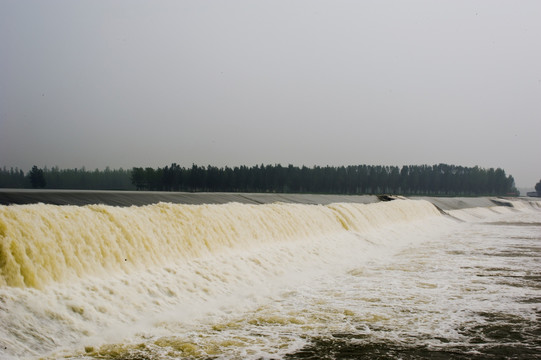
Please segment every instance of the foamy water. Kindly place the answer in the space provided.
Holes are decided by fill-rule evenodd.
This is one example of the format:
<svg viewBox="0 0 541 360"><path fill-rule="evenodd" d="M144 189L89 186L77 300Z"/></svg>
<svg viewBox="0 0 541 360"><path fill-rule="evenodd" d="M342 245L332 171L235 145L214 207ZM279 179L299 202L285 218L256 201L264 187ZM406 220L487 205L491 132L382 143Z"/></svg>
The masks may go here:
<svg viewBox="0 0 541 360"><path fill-rule="evenodd" d="M333 204L326 206L282 204L246 205L237 204L194 206L163 204L132 208L34 205L0 208L0 229L2 241L0 304L0 343L3 357L98 358L284 358L357 357L361 354L398 358L448 354L487 357L502 351L531 358L540 355L540 298L541 215L538 204L515 203L515 207L480 208L448 211L450 216L444 216L427 201L407 201L363 205L359 204Z"/></svg>

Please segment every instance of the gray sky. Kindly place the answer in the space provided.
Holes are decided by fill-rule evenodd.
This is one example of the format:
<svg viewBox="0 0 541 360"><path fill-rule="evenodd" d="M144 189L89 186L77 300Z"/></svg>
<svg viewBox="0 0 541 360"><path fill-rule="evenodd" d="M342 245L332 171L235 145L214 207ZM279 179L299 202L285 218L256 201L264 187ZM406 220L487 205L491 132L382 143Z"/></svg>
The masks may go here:
<svg viewBox="0 0 541 360"><path fill-rule="evenodd" d="M0 166L17 166L28 171L32 165L95 168L169 165L174 161L185 167L191 164L225 166L265 164L324 165L376 164L391 165L444 163L467 166L500 167L515 177L518 186L533 186L541 176L541 1L434 1L289 1L141 1L129 0L49 1L0 0Z"/></svg>

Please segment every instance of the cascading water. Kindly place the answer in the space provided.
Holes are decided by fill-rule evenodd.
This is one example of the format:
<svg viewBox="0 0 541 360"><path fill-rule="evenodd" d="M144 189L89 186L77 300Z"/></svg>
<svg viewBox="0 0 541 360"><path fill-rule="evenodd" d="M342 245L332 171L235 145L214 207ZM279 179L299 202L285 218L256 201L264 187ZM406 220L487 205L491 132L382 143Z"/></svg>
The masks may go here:
<svg viewBox="0 0 541 360"><path fill-rule="evenodd" d="M506 288L477 281L476 271L485 274L491 260L501 273L513 268L506 257L482 260L476 253L493 254L481 248L485 239L496 251L517 246L516 241L529 241L530 255L521 259L526 276L540 276L535 264L539 255L539 211L536 204L448 211L451 216L445 216L427 200L398 200L387 203L310 205L280 203L261 205L232 203L221 205L179 205L164 203L139 207L25 205L0 207L0 357L155 358L254 358L313 357L326 353L331 357L340 357L339 347L366 351L372 345L387 344L386 355L409 351L405 339L415 346L415 351L447 351L479 352L471 337L477 323L463 325L468 303L477 304L476 313L482 313L482 298L492 299L496 291L508 297L507 304L495 316L512 316L535 329L537 301L522 303ZM523 285L520 291L532 299L539 299L541 289ZM529 340L530 357L540 346ZM494 229L506 234L494 244ZM515 243L504 242L516 236ZM520 309L508 315L509 308Z"/></svg>

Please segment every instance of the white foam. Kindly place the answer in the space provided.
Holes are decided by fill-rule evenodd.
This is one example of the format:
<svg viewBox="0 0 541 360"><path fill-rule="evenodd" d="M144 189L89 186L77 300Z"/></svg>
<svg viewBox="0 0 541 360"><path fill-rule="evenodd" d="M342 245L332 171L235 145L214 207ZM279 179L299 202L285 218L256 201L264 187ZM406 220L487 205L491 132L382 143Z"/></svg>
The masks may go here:
<svg viewBox="0 0 541 360"><path fill-rule="evenodd" d="M488 277L477 278L477 268L483 275L491 266L516 271L537 268L535 262L509 263L502 257L498 263L483 254L508 246L508 237L498 238L498 229L485 224L503 219L507 221L539 221L539 212L528 209L514 210L510 208L459 210L451 214L466 221L462 224L442 215L426 202L396 201L374 205L333 204L326 207L284 204L257 206L234 204L205 207L190 207L162 204L144 209L97 207L101 214L104 209L112 223L96 224L102 234L116 234L116 230L107 231L113 223L124 221L154 235L168 234L175 229L186 234L185 224L196 227L189 233L206 244L202 251L166 246L158 243L154 253L170 251L160 255L167 262L143 261L132 267L124 267L121 257L117 268L89 255L90 261L103 270L86 272L62 281L53 278L40 288L0 286L0 343L10 356L86 356L96 356L97 352L126 354L143 350L162 359L190 355L254 358L280 356L304 346L308 337L344 333L385 337L390 341L431 336L432 346L442 346L433 336L438 334L457 343L465 340L456 327L468 321L469 316L490 306L522 316L530 316L531 309L512 301L517 296L539 296L539 291L503 288ZM39 209L61 214L80 211L79 206L62 209L37 206L23 220L32 222ZM212 223L192 220L194 216L206 220L220 218ZM40 221L29 233L40 234ZM86 224L86 220L72 220L68 224ZM525 237L534 230L524 226ZM232 230L236 236L219 236ZM137 259L138 244L131 251ZM80 213L96 211L92 207ZM22 233L10 230L3 234ZM259 232L251 234L256 225Z"/></svg>

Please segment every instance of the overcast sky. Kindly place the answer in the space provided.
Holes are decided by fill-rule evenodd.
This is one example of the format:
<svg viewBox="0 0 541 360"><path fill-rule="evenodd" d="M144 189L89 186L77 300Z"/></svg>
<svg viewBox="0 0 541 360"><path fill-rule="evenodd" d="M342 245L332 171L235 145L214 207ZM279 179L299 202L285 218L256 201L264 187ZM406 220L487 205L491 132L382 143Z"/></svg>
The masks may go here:
<svg viewBox="0 0 541 360"><path fill-rule="evenodd" d="M28 170L32 165L67 168L129 168L133 166L198 165L232 166L261 164L326 165L411 165L444 163L467 166L500 167L515 177L518 186L533 186L541 177L541 0L523 1L380 1L291 1L139 1L129 0L49 1L0 0L0 165Z"/></svg>

